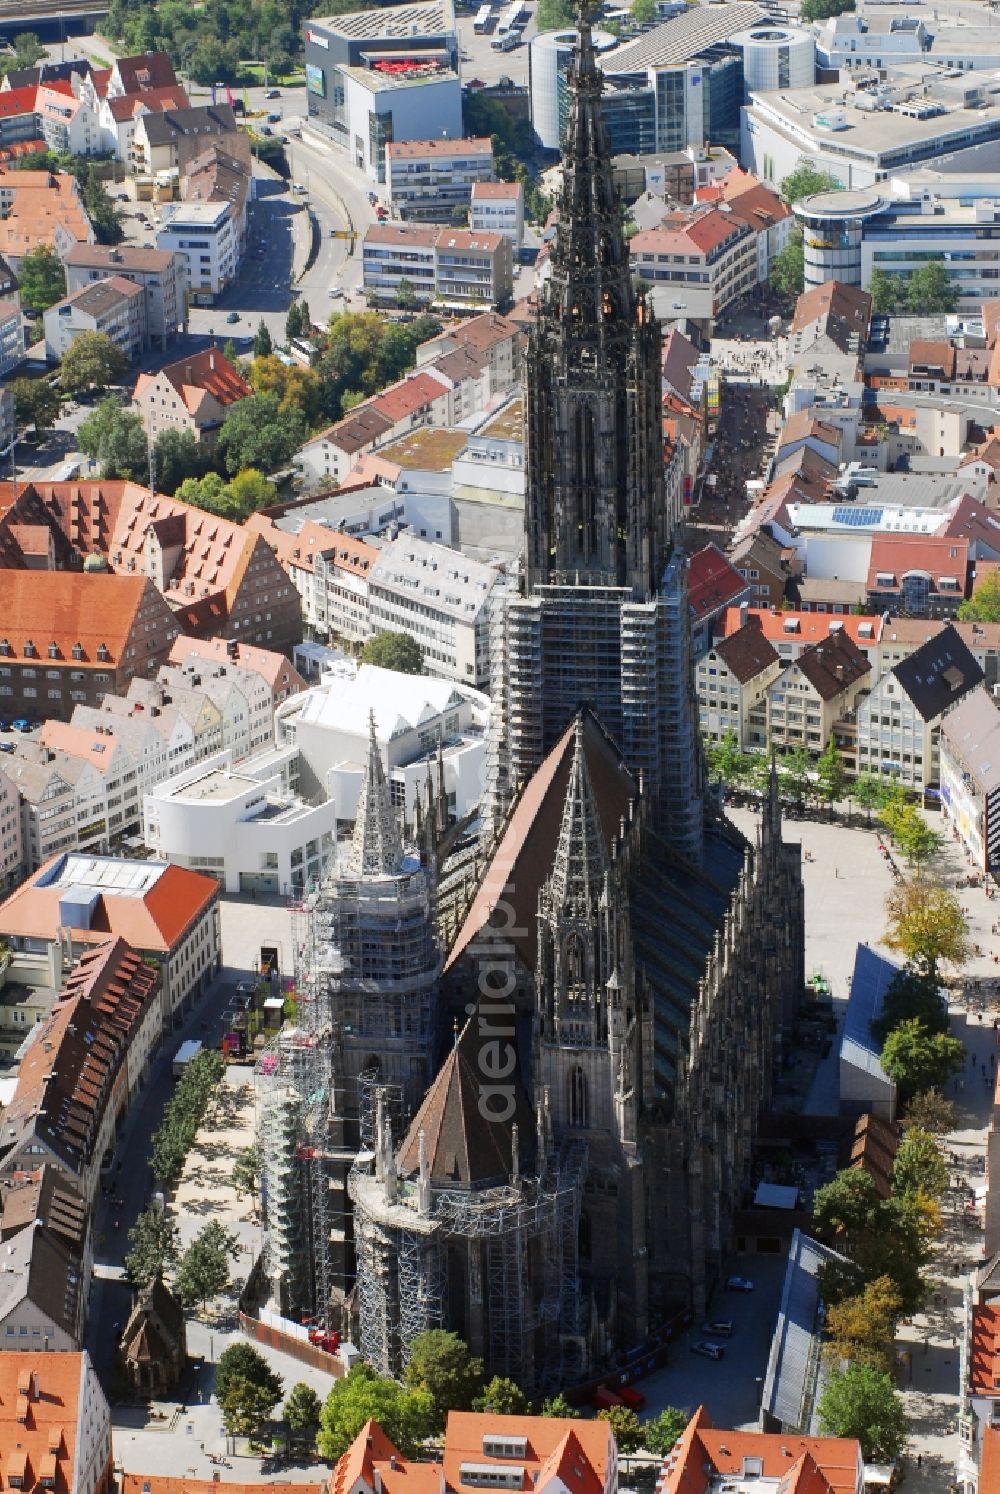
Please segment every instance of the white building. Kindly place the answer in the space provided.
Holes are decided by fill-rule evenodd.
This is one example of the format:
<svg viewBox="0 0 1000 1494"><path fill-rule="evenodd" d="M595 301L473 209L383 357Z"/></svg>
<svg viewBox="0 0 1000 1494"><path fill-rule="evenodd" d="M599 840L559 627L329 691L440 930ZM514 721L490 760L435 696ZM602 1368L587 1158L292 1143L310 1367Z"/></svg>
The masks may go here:
<svg viewBox="0 0 1000 1494"><path fill-rule="evenodd" d="M362 250L364 289L377 301L395 303L401 282L407 283L417 304L432 304L444 310L479 313L510 301L513 290L513 260L510 240L503 233L403 224L375 223L366 228Z"/></svg>
<svg viewBox="0 0 1000 1494"><path fill-rule="evenodd" d="M238 272L241 250L241 233L238 218L231 203L219 201L195 201L162 204L162 225L156 236L156 247L182 255L184 261L186 288L195 304L214 300L231 282Z"/></svg>
<svg viewBox="0 0 1000 1494"><path fill-rule="evenodd" d="M943 815L955 831L974 868L988 874L1000 864L1000 712L996 699L982 686L964 697L942 723L940 737L940 790Z"/></svg>
<svg viewBox="0 0 1000 1494"><path fill-rule="evenodd" d="M373 634L388 631L406 632L420 644L428 673L478 687L489 686L489 600L500 573L492 566L468 559L449 547L404 535L384 546L370 575L369 592L370 621Z"/></svg>
<svg viewBox="0 0 1000 1494"><path fill-rule="evenodd" d="M461 79L449 64L443 60L436 65L431 61L408 72L388 72L362 65L344 65L339 72L343 79L344 103L352 163L373 182L383 184L386 179L386 146L389 141L425 140L432 125L441 136L459 140L463 135Z"/></svg>
<svg viewBox="0 0 1000 1494"><path fill-rule="evenodd" d="M149 344L144 289L123 277L112 276L83 287L52 305L43 314L46 357L59 362L81 332L98 332L107 336L131 363L137 361Z"/></svg>
<svg viewBox="0 0 1000 1494"><path fill-rule="evenodd" d="M10 776L0 768L0 892L7 892L20 878L24 869L24 854L20 802L16 786Z"/></svg>
<svg viewBox="0 0 1000 1494"><path fill-rule="evenodd" d="M339 833L344 833L354 821L367 753L370 714L374 713L379 747L394 806L412 825L417 799L424 800L429 773L436 791L438 751L442 754L446 792L451 812L460 819L475 811L483 790L485 767L485 737L490 715L490 699L480 692L451 682L398 673L363 664L354 676L341 671L279 708L277 722L278 743L298 747L302 793L326 792L336 807Z"/></svg>
<svg viewBox="0 0 1000 1494"><path fill-rule="evenodd" d="M185 262L180 255L159 249L128 245L108 246L76 244L62 255L69 294L97 281L113 276L132 281L143 287L146 303L146 327L150 341L164 348L185 321L184 268Z"/></svg>
<svg viewBox="0 0 1000 1494"><path fill-rule="evenodd" d="M519 182L503 182L481 181L472 186L470 204L470 227L475 234L484 231L503 233L514 246L519 248L523 240L524 220L524 195L523 184Z"/></svg>
<svg viewBox="0 0 1000 1494"><path fill-rule="evenodd" d="M144 840L152 851L170 862L217 877L227 892L301 893L306 885L317 880L335 845L338 806L328 799L318 804L308 803L297 794L299 749L289 746L248 759L236 768L231 751L224 752L157 785L144 800Z"/></svg>
<svg viewBox="0 0 1000 1494"><path fill-rule="evenodd" d="M732 44L741 48L743 55L744 84L747 91L767 91L811 86L815 81L817 41L811 32L770 21L766 21L730 38Z"/></svg>
<svg viewBox="0 0 1000 1494"><path fill-rule="evenodd" d="M815 51L822 68L832 70L867 68L885 69L905 61L918 61L929 48L932 38L922 19L906 14L893 13L879 14L875 11L863 15L853 13L830 17L821 28L815 43ZM752 89L766 85L748 80L748 87Z"/></svg>
<svg viewBox="0 0 1000 1494"><path fill-rule="evenodd" d="M385 147L386 180L389 200L396 215L403 219L450 223L455 211L463 212L469 208L470 196L478 185L493 182L493 155L491 138L473 138L454 139L390 140Z"/></svg>

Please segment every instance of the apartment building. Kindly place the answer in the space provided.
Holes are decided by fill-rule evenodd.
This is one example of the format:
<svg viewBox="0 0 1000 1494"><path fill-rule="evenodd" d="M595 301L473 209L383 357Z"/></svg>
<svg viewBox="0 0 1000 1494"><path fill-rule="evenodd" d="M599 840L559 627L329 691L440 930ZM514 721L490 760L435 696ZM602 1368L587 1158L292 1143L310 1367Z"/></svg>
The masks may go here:
<svg viewBox="0 0 1000 1494"><path fill-rule="evenodd" d="M237 135L238 128L234 112L227 103L145 112L137 121L132 144L130 167L135 176L150 176L180 168L185 144L193 141L200 145L213 139L225 144Z"/></svg>
<svg viewBox="0 0 1000 1494"><path fill-rule="evenodd" d="M858 1439L798 1435L790 1431L763 1433L716 1428L705 1408L699 1407L665 1460L656 1485L661 1494L685 1494L690 1487L710 1492L726 1490L741 1491L755 1487L809 1491L813 1494L863 1494L871 1485L866 1482L866 1467Z"/></svg>
<svg viewBox="0 0 1000 1494"><path fill-rule="evenodd" d="M307 687L305 681L285 656L277 651L234 640L180 636L173 643L169 657L172 664L187 665L198 660L207 665L224 666L228 671L253 677L259 684L253 684L249 697L253 720L264 714L272 715L284 701Z"/></svg>
<svg viewBox="0 0 1000 1494"><path fill-rule="evenodd" d="M304 625L310 634L322 638L332 637L356 643L365 643L371 635L368 580L380 551L365 540L335 530L309 519L294 533L281 529L268 517L258 514L250 520L265 537L299 594Z"/></svg>
<svg viewBox="0 0 1000 1494"><path fill-rule="evenodd" d="M699 716L703 740L719 741L732 732L743 751L760 750L767 746L767 700L769 687L781 672L782 664L778 654L755 623L748 622L734 634L716 640L695 665L695 686L699 704Z"/></svg>
<svg viewBox="0 0 1000 1494"><path fill-rule="evenodd" d="M437 229L421 225L373 224L366 231L363 243L363 279L365 291L380 303L396 302L401 281L406 283L418 304L437 306L444 310L482 312L490 307L507 305L513 294L513 261L510 241L503 233L487 232L476 233L461 229Z"/></svg>
<svg viewBox="0 0 1000 1494"><path fill-rule="evenodd" d="M155 373L139 373L133 392L133 407L140 416L150 442L154 442L165 429L189 431L198 443L209 449L213 447L225 418L233 404L254 394L252 387L220 351L210 348L163 367Z"/></svg>
<svg viewBox="0 0 1000 1494"><path fill-rule="evenodd" d="M43 313L46 357L59 362L77 337L84 332L96 332L107 336L133 364L150 345L146 315L146 303L144 289L123 277L112 276L83 287L57 302Z"/></svg>
<svg viewBox="0 0 1000 1494"><path fill-rule="evenodd" d="M230 203L223 201L166 202L161 209L162 226L156 232L156 248L178 254L183 261L185 287L194 304L210 304L233 280L237 274L242 254L243 234L239 218Z"/></svg>
<svg viewBox="0 0 1000 1494"><path fill-rule="evenodd" d="M752 589L741 573L714 544L709 544L691 556L688 568L688 594L691 623L691 646L693 655L696 659L711 643L716 626L729 608L749 603Z"/></svg>
<svg viewBox="0 0 1000 1494"><path fill-rule="evenodd" d="M0 1176L0 1241L3 1245L5 1270L0 1276L0 1353L16 1348L25 1341L48 1353L78 1350L83 1340L92 1265L90 1220L86 1201L74 1182L50 1162L39 1167Z"/></svg>
<svg viewBox="0 0 1000 1494"><path fill-rule="evenodd" d="M881 676L857 707L858 771L893 779L918 792L939 783L939 739L944 718L969 691L984 681L984 673L954 627L947 626Z"/></svg>
<svg viewBox="0 0 1000 1494"><path fill-rule="evenodd" d="M522 182L505 182L481 181L474 184L471 191L469 214L469 226L473 233L496 232L504 234L515 248L519 248L523 241L524 227L524 191Z"/></svg>
<svg viewBox="0 0 1000 1494"><path fill-rule="evenodd" d="M25 868L30 874L56 853L73 850L107 853L111 835L125 831L125 808L108 809L108 776L100 771L89 758L45 748L40 742L19 743L15 754L5 760L5 770L16 789L20 803L21 827Z"/></svg>
<svg viewBox="0 0 1000 1494"><path fill-rule="evenodd" d="M98 704L106 693L125 691L132 677L154 674L179 630L173 614L151 581L144 577L56 571L3 571L3 617L0 621L0 711L10 717L69 719L76 704Z"/></svg>
<svg viewBox="0 0 1000 1494"><path fill-rule="evenodd" d="M54 955L62 964L64 977L79 955L118 936L159 967L164 1026L175 1025L205 991L220 968L221 954L218 907L218 884L211 878L168 864L68 852L50 859L0 906L0 934L24 962L33 959L46 968Z"/></svg>
<svg viewBox="0 0 1000 1494"><path fill-rule="evenodd" d="M0 166L0 255L16 275L23 256L43 243L52 245L61 257L75 245L94 243L94 230L83 203L80 187L75 177L70 174L11 169L9 165Z"/></svg>
<svg viewBox="0 0 1000 1494"><path fill-rule="evenodd" d="M16 785L11 775L0 768L0 893L5 893L20 879L25 867L24 841L22 829L20 803Z"/></svg>
<svg viewBox="0 0 1000 1494"><path fill-rule="evenodd" d="M912 617L952 618L966 596L969 570L969 542L965 539L896 533L892 534L878 533L872 539L867 581L867 601L872 612L901 611Z"/></svg>
<svg viewBox="0 0 1000 1494"><path fill-rule="evenodd" d="M87 1352L46 1352L44 1344L32 1336L29 1342L19 1341L17 1345L0 1352L0 1447L5 1448L4 1481L12 1488L48 1487L71 1490L76 1494L111 1494L113 1482L110 1408Z"/></svg>
<svg viewBox="0 0 1000 1494"><path fill-rule="evenodd" d="M849 721L861 695L870 686L871 668L869 661L845 631L835 625L827 637L803 650L796 661L786 666L768 689L767 738L780 750L802 748L819 755L826 747L836 726ZM837 738L850 768L854 765L855 757L851 742Z"/></svg>
<svg viewBox="0 0 1000 1494"><path fill-rule="evenodd" d="M85 97L64 93L61 89L43 84L37 88L34 110L37 127L47 150L81 157L99 154L103 147L102 133L96 111Z"/></svg>
<svg viewBox="0 0 1000 1494"><path fill-rule="evenodd" d="M186 320L184 290L184 261L178 253L160 249L128 245L107 246L75 243L62 255L69 296L88 285L113 277L128 280L142 287L145 296L146 330L150 344L165 348L176 335Z"/></svg>
<svg viewBox="0 0 1000 1494"><path fill-rule="evenodd" d="M681 310L691 320L709 322L757 285L757 237L747 224L719 208L707 208L694 216L686 215L666 219L661 227L636 233L628 243L632 272L647 285L656 314L669 321Z"/></svg>
<svg viewBox="0 0 1000 1494"><path fill-rule="evenodd" d="M489 597L500 575L494 567L471 560L446 546L404 535L382 547L368 582L371 632L404 631L421 644L426 672L483 688L489 683Z"/></svg>
<svg viewBox="0 0 1000 1494"><path fill-rule="evenodd" d="M306 476L316 482L328 479L340 484L364 455L397 439L416 427L427 425L442 426L447 424L450 392L447 381L428 368L422 368L358 406L340 421L320 432L304 444L295 455Z"/></svg>
<svg viewBox="0 0 1000 1494"><path fill-rule="evenodd" d="M973 867L987 874L993 872L1000 863L1000 711L996 698L981 685L967 693L941 723L939 742L941 803L943 815L956 834Z"/></svg>
<svg viewBox="0 0 1000 1494"><path fill-rule="evenodd" d="M493 151L490 137L456 139L390 140L385 143L385 174L389 200L395 216L407 221L451 222L455 213L464 214L469 208L471 194L476 184L493 181Z"/></svg>
<svg viewBox="0 0 1000 1494"><path fill-rule="evenodd" d="M125 163L134 159L134 140L136 127L142 114L149 112L182 111L190 108L190 101L183 87L178 84L155 88L147 88L138 94L112 95L97 99L96 107L98 124L103 150Z"/></svg>

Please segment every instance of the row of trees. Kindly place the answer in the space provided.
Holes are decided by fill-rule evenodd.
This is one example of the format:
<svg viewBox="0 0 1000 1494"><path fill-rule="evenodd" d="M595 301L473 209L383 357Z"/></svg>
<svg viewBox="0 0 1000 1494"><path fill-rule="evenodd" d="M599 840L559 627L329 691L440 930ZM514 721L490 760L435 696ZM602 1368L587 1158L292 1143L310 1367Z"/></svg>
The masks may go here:
<svg viewBox="0 0 1000 1494"><path fill-rule="evenodd" d="M875 312L881 314L906 313L918 315L933 313L947 313L955 311L958 295L957 288L940 261L931 261L906 275L889 273L877 268L873 269L869 286Z"/></svg>
<svg viewBox="0 0 1000 1494"><path fill-rule="evenodd" d="M210 1099L221 1081L225 1071L225 1063L221 1055L213 1050L203 1050L188 1062L165 1109L163 1121L151 1140L151 1165L154 1177L163 1187L173 1187L180 1177L186 1156L194 1140Z"/></svg>
<svg viewBox="0 0 1000 1494"><path fill-rule="evenodd" d="M822 754L816 755L803 748L793 749L777 760L780 794L801 808L821 804L831 805L848 797L864 804L854 791L859 780L851 782L840 754L832 739ZM767 788L771 764L766 754L742 752L735 731L730 731L718 742L709 744L706 749L707 766L712 779L734 789L762 792Z"/></svg>
<svg viewBox="0 0 1000 1494"><path fill-rule="evenodd" d="M177 1225L159 1205L152 1205L140 1214L128 1234L129 1249L124 1258L125 1275L135 1289L147 1287L152 1281L172 1275L174 1289L184 1306L190 1308L200 1305L204 1308L226 1288L230 1278L229 1262L238 1258L239 1248L236 1236L217 1221L208 1222L195 1236L186 1250L180 1249Z"/></svg>

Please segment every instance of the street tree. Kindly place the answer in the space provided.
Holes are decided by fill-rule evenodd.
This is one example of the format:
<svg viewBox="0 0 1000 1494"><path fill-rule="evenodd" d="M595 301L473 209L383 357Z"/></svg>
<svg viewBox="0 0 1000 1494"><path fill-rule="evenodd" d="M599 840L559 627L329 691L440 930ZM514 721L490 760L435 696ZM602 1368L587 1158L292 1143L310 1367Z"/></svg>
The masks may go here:
<svg viewBox="0 0 1000 1494"><path fill-rule="evenodd" d="M423 652L418 643L409 634L387 631L376 635L364 645L361 655L361 662L408 674L420 674L423 670Z"/></svg>
<svg viewBox="0 0 1000 1494"><path fill-rule="evenodd" d="M20 70L33 68L45 56L45 50L37 34L31 31L17 33L13 39L13 66Z"/></svg>
<svg viewBox="0 0 1000 1494"><path fill-rule="evenodd" d="M611 1426L620 1453L628 1455L636 1452L643 1446L643 1429L634 1410L624 1405L616 1405L598 1412L598 1418Z"/></svg>
<svg viewBox="0 0 1000 1494"><path fill-rule="evenodd" d="M826 747L816 762L816 781L820 797L829 805L832 814L834 804L844 797L848 786L848 776L842 757L837 748L832 735Z"/></svg>
<svg viewBox="0 0 1000 1494"><path fill-rule="evenodd" d="M707 745L706 756L709 773L711 778L731 788L737 787L746 782L753 764L753 758L742 751L735 730L730 730L725 733L718 742L713 742Z"/></svg>
<svg viewBox="0 0 1000 1494"><path fill-rule="evenodd" d="M570 1403L561 1392L543 1401L540 1414L544 1417L551 1418L560 1418L575 1419L579 1417L579 1410Z"/></svg>
<svg viewBox="0 0 1000 1494"><path fill-rule="evenodd" d="M890 1376L866 1365L857 1365L836 1371L829 1377L818 1408L821 1432L826 1435L858 1439L865 1462L891 1463L900 1455L907 1441L908 1424L901 1399L896 1392Z"/></svg>
<svg viewBox="0 0 1000 1494"><path fill-rule="evenodd" d="M107 479L145 480L148 472L148 446L146 433L140 416L132 411L118 407L102 438L97 455L101 476Z"/></svg>
<svg viewBox="0 0 1000 1494"><path fill-rule="evenodd" d="M944 1096L938 1088L932 1088L914 1096L910 1101L903 1115L903 1126L913 1126L924 1130L935 1136L947 1135L957 1127L957 1110L955 1104Z"/></svg>
<svg viewBox="0 0 1000 1494"><path fill-rule="evenodd" d="M780 191L788 203L793 204L815 194L839 189L841 184L831 173L819 170L809 164L801 164L780 182Z"/></svg>
<svg viewBox="0 0 1000 1494"><path fill-rule="evenodd" d="M302 330L301 317L301 306L299 300L292 300L286 315L285 332L286 340L290 341L295 338L299 337Z"/></svg>
<svg viewBox="0 0 1000 1494"><path fill-rule="evenodd" d="M789 795L793 798L800 809L814 798L815 788L813 776L817 761L804 747L798 747L787 753L779 762L779 772Z"/></svg>
<svg viewBox="0 0 1000 1494"><path fill-rule="evenodd" d="M46 378L36 378L20 377L13 380L10 386L14 398L15 420L19 427L31 425L38 434L52 426L60 411L60 403L58 395Z"/></svg>
<svg viewBox="0 0 1000 1494"><path fill-rule="evenodd" d="M83 203L94 229L96 241L103 245L119 244L124 236L122 216L111 197L97 168L93 163L87 163L80 182Z"/></svg>
<svg viewBox="0 0 1000 1494"><path fill-rule="evenodd" d="M972 595L959 606L957 616L959 620L969 622L1000 622L1000 574L992 570L974 585Z"/></svg>
<svg viewBox="0 0 1000 1494"><path fill-rule="evenodd" d="M574 26L576 18L575 13L568 0L540 0L536 9L536 18L537 30L541 32L565 29Z"/></svg>
<svg viewBox="0 0 1000 1494"><path fill-rule="evenodd" d="M902 279L875 266L872 271L868 292L872 295L873 312L879 315L889 315L897 312L903 298Z"/></svg>
<svg viewBox="0 0 1000 1494"><path fill-rule="evenodd" d="M255 1144L241 1150L237 1156L232 1169L232 1183L238 1195L249 1194L255 1207L260 1173L260 1159L259 1150Z"/></svg>
<svg viewBox="0 0 1000 1494"><path fill-rule="evenodd" d="M65 272L62 263L53 247L49 243L41 242L22 256L19 263L18 276L22 305L38 312L43 312L66 295L67 286Z"/></svg>
<svg viewBox="0 0 1000 1494"><path fill-rule="evenodd" d="M793 230L782 249L771 260L768 280L771 288L778 296L790 301L795 299L804 290L804 245L802 232Z"/></svg>
<svg viewBox="0 0 1000 1494"><path fill-rule="evenodd" d="M871 1023L872 1034L881 1044L890 1033L904 1021L918 1017L930 1032L947 1032L949 1028L948 1010L936 981L914 969L905 966L892 979L886 989L879 1018Z"/></svg>
<svg viewBox="0 0 1000 1494"><path fill-rule="evenodd" d="M814 1197L813 1214L813 1227L820 1236L833 1242L839 1250L851 1256L858 1245L878 1227L882 1201L871 1175L863 1169L851 1168L837 1173L831 1181L817 1190Z"/></svg>
<svg viewBox="0 0 1000 1494"><path fill-rule="evenodd" d="M230 476L252 467L264 473L278 469L288 461L305 439L306 429L305 421L298 411L279 408L279 401L273 394L248 396L232 405L219 433L218 449Z"/></svg>
<svg viewBox="0 0 1000 1494"><path fill-rule="evenodd" d="M960 903L953 891L923 879L909 877L897 881L886 900L888 928L884 938L889 948L899 951L910 966L939 985L941 965L959 968L969 959L971 948L965 916Z"/></svg>
<svg viewBox="0 0 1000 1494"><path fill-rule="evenodd" d="M689 1418L684 1410L675 1407L667 1406L659 1414L642 1424L642 1447L649 1452L664 1457L669 1453L687 1425Z"/></svg>
<svg viewBox="0 0 1000 1494"><path fill-rule="evenodd" d="M845 13L853 12L855 8L855 0L802 0L799 14L801 20L806 22L821 21Z"/></svg>
<svg viewBox="0 0 1000 1494"><path fill-rule="evenodd" d="M270 1415L279 1398L266 1387L240 1378L230 1380L224 1393L217 1396L225 1430L229 1436L253 1436Z"/></svg>
<svg viewBox="0 0 1000 1494"><path fill-rule="evenodd" d="M417 304L416 293L412 281L403 275L397 283L396 292L396 301L399 308L404 311L413 311Z"/></svg>
<svg viewBox="0 0 1000 1494"><path fill-rule="evenodd" d="M123 377L129 366L128 358L107 334L95 331L84 331L77 335L63 356L58 375L60 388L67 393L78 394L97 389L103 390Z"/></svg>
<svg viewBox="0 0 1000 1494"><path fill-rule="evenodd" d="M425 1389L414 1390L400 1385L394 1380L379 1376L364 1363L356 1363L346 1376L334 1382L321 1411L317 1445L320 1456L335 1462L348 1448L369 1419L376 1420L391 1442L405 1455L412 1455L435 1424L435 1411L431 1394Z"/></svg>
<svg viewBox="0 0 1000 1494"><path fill-rule="evenodd" d="M470 1411L475 1398L482 1387L483 1373L482 1361L472 1355L464 1341L455 1333L440 1329L433 1329L417 1335L412 1340L410 1357L406 1367L406 1385L413 1390L424 1390L430 1395L434 1431L442 1431L449 1410Z"/></svg>
<svg viewBox="0 0 1000 1494"><path fill-rule="evenodd" d="M884 786L879 777L866 773L858 775L852 786L852 797L857 804L866 811L867 824L871 824L872 811L880 808L884 795Z"/></svg>
<svg viewBox="0 0 1000 1494"><path fill-rule="evenodd" d="M519 1386L513 1380L495 1375L485 1386L480 1394L474 1398L473 1409L478 1412L487 1412L497 1415L522 1415L527 1413L529 1406L527 1398Z"/></svg>
<svg viewBox="0 0 1000 1494"><path fill-rule="evenodd" d="M226 498L230 516L242 523L253 513L273 502L276 495L276 485L265 477L262 472L254 468L247 468L238 472L226 486Z"/></svg>
<svg viewBox="0 0 1000 1494"><path fill-rule="evenodd" d="M944 1033L931 1033L917 1017L901 1023L886 1039L881 1056L882 1069L896 1084L902 1096L908 1098L931 1088L940 1088L964 1066L965 1050L961 1041Z"/></svg>
<svg viewBox="0 0 1000 1494"><path fill-rule="evenodd" d="M901 1193L919 1193L930 1199L940 1200L947 1190L949 1178L948 1166L934 1134L912 1125L905 1132L898 1149L893 1170L893 1191Z"/></svg>
<svg viewBox="0 0 1000 1494"><path fill-rule="evenodd" d="M922 315L954 312L957 304L958 292L956 285L949 275L941 259L934 259L912 271L906 282L906 309L913 314Z"/></svg>
<svg viewBox="0 0 1000 1494"><path fill-rule="evenodd" d="M155 474L157 490L168 494L174 494L182 483L190 478L198 478L205 470L207 463L206 453L191 431L171 427L160 431L154 445Z"/></svg>
<svg viewBox="0 0 1000 1494"><path fill-rule="evenodd" d="M261 1353L249 1343L238 1341L227 1348L221 1355L216 1368L215 1383L215 1394L220 1398L225 1395L231 1382L240 1380L261 1386L273 1395L272 1405L280 1398L283 1387L282 1377L273 1369Z"/></svg>
<svg viewBox="0 0 1000 1494"><path fill-rule="evenodd" d="M147 1287L157 1278L161 1278L176 1265L179 1255L179 1239L177 1225L160 1206L152 1205L139 1214L134 1224L128 1231L129 1250L125 1254L123 1263L127 1280L136 1290Z"/></svg>
<svg viewBox="0 0 1000 1494"><path fill-rule="evenodd" d="M631 10L633 19L639 26L651 24L656 21L658 14L656 0L633 0Z"/></svg>
<svg viewBox="0 0 1000 1494"><path fill-rule="evenodd" d="M185 1306L190 1307L200 1302L204 1311L209 1301L223 1291L230 1279L229 1260L239 1258L239 1243L235 1234L213 1219L200 1230L180 1259L176 1274L176 1286L178 1294Z"/></svg>
<svg viewBox="0 0 1000 1494"><path fill-rule="evenodd" d="M303 1382L297 1382L291 1389L285 1401L282 1415L289 1432L301 1445L314 1443L322 1409L321 1399L309 1385Z"/></svg>
<svg viewBox="0 0 1000 1494"><path fill-rule="evenodd" d="M891 1369L896 1327L902 1313L902 1299L895 1283L890 1276L880 1276L866 1284L859 1294L830 1305L827 1312L826 1331L829 1336L828 1357L835 1362L845 1360L850 1363L866 1363L879 1370Z"/></svg>

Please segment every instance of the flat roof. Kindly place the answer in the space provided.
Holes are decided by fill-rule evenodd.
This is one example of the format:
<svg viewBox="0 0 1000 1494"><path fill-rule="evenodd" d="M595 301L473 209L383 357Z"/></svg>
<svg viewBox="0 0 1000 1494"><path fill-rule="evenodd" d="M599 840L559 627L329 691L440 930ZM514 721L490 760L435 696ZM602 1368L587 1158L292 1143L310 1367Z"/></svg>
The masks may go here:
<svg viewBox="0 0 1000 1494"><path fill-rule="evenodd" d="M523 400L521 396L516 396L475 433L478 435L516 441L524 441L524 415Z"/></svg>
<svg viewBox="0 0 1000 1494"><path fill-rule="evenodd" d="M173 231L186 225L201 227L213 226L226 215L231 205L228 201L200 201L183 203L168 203L163 205L163 222L159 232Z"/></svg>
<svg viewBox="0 0 1000 1494"><path fill-rule="evenodd" d="M378 448L378 456L409 470L444 471L449 469L457 456L467 445L468 435L467 431L444 427L424 426L410 432L387 446Z"/></svg>
<svg viewBox="0 0 1000 1494"><path fill-rule="evenodd" d="M791 130L810 139L820 151L827 142L838 155L857 153L880 158L893 151L928 142L940 141L939 155L948 151L947 138L987 124L1000 126L1000 103L991 102L973 110L955 104L930 117L919 118L892 110L864 110L843 101L844 88L826 85L776 92L751 91L748 110L764 119L774 115ZM846 122L846 128L831 130L813 125L813 116L833 111L842 112ZM913 103L933 103L935 99L915 99Z"/></svg>
<svg viewBox="0 0 1000 1494"><path fill-rule="evenodd" d="M312 18L306 26L315 26L351 39L372 39L380 37L416 37L422 35L435 35L455 29L455 17L451 0L427 0L429 2L363 10L340 15Z"/></svg>
<svg viewBox="0 0 1000 1494"><path fill-rule="evenodd" d="M405 90L451 80L460 81L457 72L441 63L432 69L429 67L411 76L403 74L380 72L361 65L345 65L340 66L340 72L373 93Z"/></svg>
<svg viewBox="0 0 1000 1494"><path fill-rule="evenodd" d="M185 784L174 791L173 797L203 801L227 802L249 789L263 787L258 779L236 771L213 768L199 778Z"/></svg>

